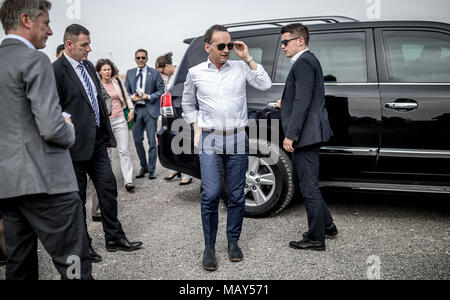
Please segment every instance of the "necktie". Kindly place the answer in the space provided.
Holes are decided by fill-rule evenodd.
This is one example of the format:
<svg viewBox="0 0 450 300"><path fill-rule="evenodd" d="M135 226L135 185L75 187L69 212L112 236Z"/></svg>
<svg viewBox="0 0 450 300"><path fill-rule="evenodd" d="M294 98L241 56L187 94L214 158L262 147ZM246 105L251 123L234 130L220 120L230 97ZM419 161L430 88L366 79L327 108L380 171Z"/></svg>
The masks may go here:
<svg viewBox="0 0 450 300"><path fill-rule="evenodd" d="M143 87L143 78L142 69L140 69L139 72L138 76L139 88L142 89Z"/></svg>
<svg viewBox="0 0 450 300"><path fill-rule="evenodd" d="M99 110L97 100L96 102L94 91L88 76L85 68L82 62L80 62L80 64L76 67L81 70L81 74L86 85L88 89L88 92L91 103L92 106L95 114L96 122L97 126L100 127L99 114Z"/></svg>

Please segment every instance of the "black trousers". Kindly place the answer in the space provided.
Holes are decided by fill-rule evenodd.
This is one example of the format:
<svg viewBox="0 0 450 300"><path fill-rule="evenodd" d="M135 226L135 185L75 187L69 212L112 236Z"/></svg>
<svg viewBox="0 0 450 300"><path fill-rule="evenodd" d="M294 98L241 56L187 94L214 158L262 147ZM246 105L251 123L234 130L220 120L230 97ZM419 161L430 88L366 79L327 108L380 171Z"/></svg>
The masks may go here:
<svg viewBox="0 0 450 300"><path fill-rule="evenodd" d="M6 268L6 280L35 280L39 279L37 247L39 239L51 257L62 279L91 279L91 262L89 255L88 243L83 219L82 206L78 193L74 192L65 194L51 195L46 194L26 196L0 200L0 209L2 210L8 256L8 262Z"/></svg>
<svg viewBox="0 0 450 300"><path fill-rule="evenodd" d="M319 163L320 143L295 150L292 157L293 159L294 170L296 174L301 193L305 201L305 205L307 213L308 225L310 231L309 236L310 239L323 242L325 239L325 227L330 225L333 223L333 219L323 198L319 186Z"/></svg>
<svg viewBox="0 0 450 300"><path fill-rule="evenodd" d="M99 201L101 213L101 218L106 242L122 239L126 237L121 224L118 219L117 190L117 183L111 165L107 150L101 138L97 138L93 154L90 160L84 161L74 161L73 164L77 179L79 188L79 194L83 204L83 209L86 232L87 233L86 214L86 202L87 174L90 177L95 187ZM92 240L87 232L89 245L91 246Z"/></svg>

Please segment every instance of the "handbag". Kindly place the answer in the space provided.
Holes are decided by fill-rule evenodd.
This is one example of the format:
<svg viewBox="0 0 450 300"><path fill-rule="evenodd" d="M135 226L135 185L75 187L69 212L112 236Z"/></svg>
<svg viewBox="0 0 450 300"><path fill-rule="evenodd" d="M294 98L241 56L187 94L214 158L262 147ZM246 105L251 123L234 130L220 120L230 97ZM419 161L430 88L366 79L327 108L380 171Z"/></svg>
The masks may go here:
<svg viewBox="0 0 450 300"><path fill-rule="evenodd" d="M123 109L124 113L125 120L128 120L128 116L130 112L126 99L125 92L123 89L121 81L119 78L116 78L117 81L121 90L122 95L125 100L126 107ZM131 130L135 122L136 118L136 111L134 114L134 118L128 122L127 121L128 129Z"/></svg>

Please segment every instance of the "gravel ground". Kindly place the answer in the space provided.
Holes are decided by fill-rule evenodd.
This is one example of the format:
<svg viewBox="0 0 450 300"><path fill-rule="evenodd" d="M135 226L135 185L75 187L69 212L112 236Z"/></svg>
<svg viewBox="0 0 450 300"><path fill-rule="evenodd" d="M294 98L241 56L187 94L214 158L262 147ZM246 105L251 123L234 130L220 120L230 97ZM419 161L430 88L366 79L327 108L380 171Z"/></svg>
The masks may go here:
<svg viewBox="0 0 450 300"><path fill-rule="evenodd" d="M450 207L448 199L417 196L374 195L359 193L325 193L325 198L339 230L338 238L327 241L327 251L323 252L293 250L288 247L289 240L298 240L306 229L306 213L302 201L296 201L280 214L274 217L258 219L245 218L240 243L245 259L238 263L231 263L227 256L227 243L225 231L226 219L226 207L219 205L219 228L216 247L218 270L214 272L204 271L201 266L201 256L203 248L203 239L200 215L200 180L194 179L191 185L178 186L179 179L167 183L162 179L170 172L157 164L157 180L140 179L136 180L136 193L128 194L124 188L116 151L113 153L113 165L119 187L119 218L129 239L144 241L143 249L130 253L120 252L110 253L105 250L103 233L101 224L88 221L88 229L93 239L93 246L104 259L101 263L93 264L93 275L96 279L217 280L265 280L340 279L368 279L368 269L375 265L368 257L375 256L380 260L380 279L450 279ZM60 279L58 274L45 250L40 246L40 279ZM134 146L130 144L136 174L139 166ZM0 267L0 279L4 279L4 267ZM91 204L87 203L89 213Z"/></svg>

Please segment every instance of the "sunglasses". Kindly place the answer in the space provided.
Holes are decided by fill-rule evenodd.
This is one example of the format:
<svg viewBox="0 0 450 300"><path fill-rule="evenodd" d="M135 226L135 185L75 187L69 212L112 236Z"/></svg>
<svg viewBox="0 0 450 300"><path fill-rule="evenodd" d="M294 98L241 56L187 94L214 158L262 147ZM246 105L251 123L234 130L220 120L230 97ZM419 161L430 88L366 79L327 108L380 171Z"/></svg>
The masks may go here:
<svg viewBox="0 0 450 300"><path fill-rule="evenodd" d="M297 38L286 39L288 40L283 40L281 41L281 45L287 46L290 41L295 40L301 38L299 37L295 37Z"/></svg>
<svg viewBox="0 0 450 300"><path fill-rule="evenodd" d="M136 60L144 60L147 58L145 57L136 57Z"/></svg>
<svg viewBox="0 0 450 300"><path fill-rule="evenodd" d="M219 51L220 51L224 50L226 46L229 49L227 50L232 50L234 48L234 44L232 43L224 44L226 43L222 43L217 45L216 46Z"/></svg>

